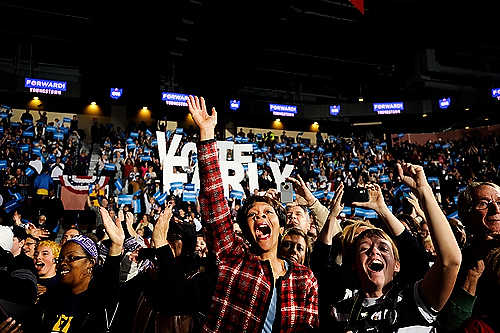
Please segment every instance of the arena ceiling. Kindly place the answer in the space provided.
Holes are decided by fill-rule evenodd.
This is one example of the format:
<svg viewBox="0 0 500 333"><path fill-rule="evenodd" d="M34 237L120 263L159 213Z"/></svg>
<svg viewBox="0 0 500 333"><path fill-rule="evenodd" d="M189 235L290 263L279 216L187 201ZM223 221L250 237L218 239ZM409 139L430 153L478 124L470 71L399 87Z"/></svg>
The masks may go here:
<svg viewBox="0 0 500 333"><path fill-rule="evenodd" d="M477 96L477 89L489 89L500 81L500 48L495 26L498 7L494 2L428 1L406 0L365 1L366 12L363 16L346 0L316 0L238 1L192 0L129 2L107 2L91 0L84 2L39 2L12 0L0 2L0 33L4 45L0 49L0 57L11 57L78 67L83 72L88 94L108 86L125 86L142 99L158 100L158 89L206 94L216 98L235 97L319 104L355 101L361 94L367 101L386 98L412 99L436 97L448 94ZM462 70L457 72L426 73L425 54L430 49L434 50L437 59L444 65Z"/></svg>

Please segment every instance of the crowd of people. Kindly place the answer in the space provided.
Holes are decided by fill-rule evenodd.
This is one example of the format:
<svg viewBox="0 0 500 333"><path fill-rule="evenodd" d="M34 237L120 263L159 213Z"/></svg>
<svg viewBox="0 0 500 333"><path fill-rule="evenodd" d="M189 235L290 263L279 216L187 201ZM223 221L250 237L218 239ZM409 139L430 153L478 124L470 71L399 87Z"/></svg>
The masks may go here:
<svg viewBox="0 0 500 333"><path fill-rule="evenodd" d="M0 332L291 332L312 331L337 332L493 332L500 328L493 303L500 291L500 230L499 145L497 136L433 142L422 145L387 141L372 135L330 135L325 138L318 134L316 144L297 136L237 132L229 139L217 134L215 108L208 112L203 98L189 97L189 110L198 129L190 128L167 131L163 122L151 128L142 123L123 129L94 124L91 129L91 150L100 156L95 169L91 169L77 118L47 123L47 115L40 112L36 122L28 109L19 123L10 122L9 109L3 110L0 148L2 209L0 232L2 289L0 293ZM253 144L259 189L251 192L248 176L241 183L245 193L225 196L218 158L216 139ZM156 131L166 132L167 143L176 135L182 135L181 143L197 142L197 153L190 155L188 166L173 168L187 174L189 184L198 171L201 189L193 198L182 195L188 184L163 193L163 168L157 147ZM59 195L59 175L90 175L109 177L106 187L90 186L85 213L66 220ZM283 203L269 165L270 161L295 166L287 181L294 189L293 203Z"/></svg>

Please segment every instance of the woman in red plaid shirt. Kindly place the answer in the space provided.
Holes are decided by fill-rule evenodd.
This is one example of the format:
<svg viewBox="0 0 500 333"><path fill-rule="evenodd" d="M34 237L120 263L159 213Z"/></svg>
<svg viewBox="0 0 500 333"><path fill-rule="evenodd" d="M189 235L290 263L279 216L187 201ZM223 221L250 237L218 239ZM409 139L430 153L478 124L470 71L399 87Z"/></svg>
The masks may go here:
<svg viewBox="0 0 500 333"><path fill-rule="evenodd" d="M200 127L200 141L198 145L198 154L201 188L199 197L202 216L207 232L207 245L216 255L218 270L216 287L203 332L298 332L311 330L319 326L318 311L318 288L316 279L311 271L304 266L278 258L278 243L286 218L283 208L280 203L268 197L253 196L247 200L238 215L238 222L249 245L240 238L236 237L233 231L231 216L224 194L223 184L217 157L218 153L214 133L218 115L213 107L211 116L207 111L204 99L190 96L188 102L189 110L195 122Z"/></svg>

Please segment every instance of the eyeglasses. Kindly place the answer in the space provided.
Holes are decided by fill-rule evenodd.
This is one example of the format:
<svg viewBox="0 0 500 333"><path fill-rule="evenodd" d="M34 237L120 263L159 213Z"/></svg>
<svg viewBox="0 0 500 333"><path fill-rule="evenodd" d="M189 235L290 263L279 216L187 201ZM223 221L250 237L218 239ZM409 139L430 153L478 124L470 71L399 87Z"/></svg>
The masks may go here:
<svg viewBox="0 0 500 333"><path fill-rule="evenodd" d="M82 259L87 258L89 257L85 256L71 256L73 255L66 257L59 257L57 261L58 266L59 265L65 262L69 264Z"/></svg>
<svg viewBox="0 0 500 333"><path fill-rule="evenodd" d="M489 199L491 200L481 200L474 204L474 209L479 210L483 210L487 209L493 204L494 204L498 207L500 207L500 199L499 201L493 200Z"/></svg>

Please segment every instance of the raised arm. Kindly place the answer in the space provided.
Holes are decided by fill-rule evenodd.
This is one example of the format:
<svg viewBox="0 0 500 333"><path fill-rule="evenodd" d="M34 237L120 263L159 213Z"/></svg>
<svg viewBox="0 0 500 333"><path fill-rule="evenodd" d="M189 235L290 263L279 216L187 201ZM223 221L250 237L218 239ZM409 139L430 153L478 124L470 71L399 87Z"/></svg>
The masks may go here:
<svg viewBox="0 0 500 333"><path fill-rule="evenodd" d="M209 115L206 108L205 99L196 97L189 96L188 103L189 110L195 123L200 128L200 141L197 146L198 150L198 162L200 177L200 190L199 199L200 203L202 220L207 228L207 247L212 250L218 259L227 256L237 256L241 254L235 245L238 244L232 228L232 221L230 212L224 194L223 184L218 159L218 155L217 146L214 138L215 128L217 121L217 112L212 107L212 115Z"/></svg>
<svg viewBox="0 0 500 333"><path fill-rule="evenodd" d="M420 166L404 163L398 165L399 176L405 184L409 186L418 198L427 219L432 240L437 253L437 260L425 276L419 287L419 292L422 298L427 305L438 311L442 309L450 296L454 286L461 263L461 253L451 228L444 214L440 208L434 196L432 189L428 183L423 168Z"/></svg>
<svg viewBox="0 0 500 333"><path fill-rule="evenodd" d="M318 239L323 243L327 245L332 245L332 241L333 237L342 231L339 222L337 218L342 211L344 205L341 203L344 191L344 187L343 183L340 183L335 192L335 196L331 203L330 212L326 221L326 223L319 234Z"/></svg>
<svg viewBox="0 0 500 333"><path fill-rule="evenodd" d="M297 178L289 177L286 179L292 183L296 194L296 200L299 205L303 205L308 207L316 218L317 225L318 231L322 230L326 222L329 215L329 210L319 202L319 200L313 195L309 189L306 184L298 174Z"/></svg>
<svg viewBox="0 0 500 333"><path fill-rule="evenodd" d="M365 202L353 202L352 205L359 207L371 209L375 210L382 220L390 230L393 236L399 236L405 229L404 225L396 218L385 203L382 191L378 184L370 184L366 186L369 196L369 201Z"/></svg>

